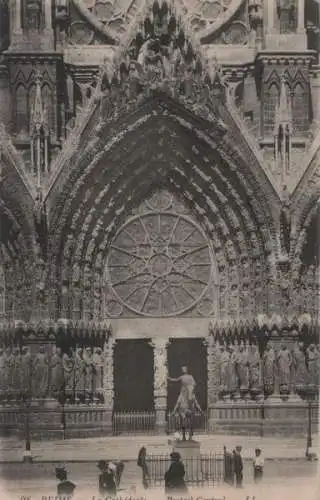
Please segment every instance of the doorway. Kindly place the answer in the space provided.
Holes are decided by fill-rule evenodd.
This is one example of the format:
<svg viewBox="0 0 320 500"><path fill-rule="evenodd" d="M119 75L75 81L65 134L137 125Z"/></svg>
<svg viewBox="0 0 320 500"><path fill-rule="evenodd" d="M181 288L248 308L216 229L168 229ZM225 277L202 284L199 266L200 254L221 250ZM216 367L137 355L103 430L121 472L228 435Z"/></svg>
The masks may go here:
<svg viewBox="0 0 320 500"><path fill-rule="evenodd" d="M171 339L168 348L168 372L170 377L175 378L181 375L181 366L187 366L189 373L193 375L196 383L195 393L198 401L203 411L207 409L207 349L202 338L180 338L178 339ZM172 411L176 403L180 390L180 384L177 382L168 382L168 386L167 407L169 411Z"/></svg>
<svg viewBox="0 0 320 500"><path fill-rule="evenodd" d="M114 353L114 412L120 412L143 411L151 411L154 409L153 386L154 375L153 370L153 349L148 340L142 339L123 339L117 340Z"/></svg>

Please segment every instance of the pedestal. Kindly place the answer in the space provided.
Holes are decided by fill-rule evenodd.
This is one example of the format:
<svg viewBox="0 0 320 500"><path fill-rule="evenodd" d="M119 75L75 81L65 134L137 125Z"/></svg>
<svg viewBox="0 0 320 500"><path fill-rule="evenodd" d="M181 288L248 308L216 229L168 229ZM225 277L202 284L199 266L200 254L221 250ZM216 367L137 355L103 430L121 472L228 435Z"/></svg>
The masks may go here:
<svg viewBox="0 0 320 500"><path fill-rule="evenodd" d="M200 446L200 442L192 440L185 441L177 441L173 447L173 452L178 452L181 456L182 462L184 463L185 471L185 477L186 481L190 481L194 482L202 479L201 463Z"/></svg>

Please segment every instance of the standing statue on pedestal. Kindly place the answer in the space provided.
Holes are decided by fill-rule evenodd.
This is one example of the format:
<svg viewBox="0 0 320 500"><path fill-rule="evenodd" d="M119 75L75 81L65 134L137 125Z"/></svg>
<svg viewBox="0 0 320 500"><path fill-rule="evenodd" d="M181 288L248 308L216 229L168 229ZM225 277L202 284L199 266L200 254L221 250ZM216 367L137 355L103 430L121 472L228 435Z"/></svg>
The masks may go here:
<svg viewBox="0 0 320 500"><path fill-rule="evenodd" d="M274 350L271 344L268 343L265 351L263 357L263 377L265 393L268 395L274 394L275 382L275 365L276 359Z"/></svg>
<svg viewBox="0 0 320 500"><path fill-rule="evenodd" d="M261 390L261 360L259 350L257 345L252 345L251 349L251 353L249 355L249 371L250 389L253 394L254 395L258 394Z"/></svg>
<svg viewBox="0 0 320 500"><path fill-rule="evenodd" d="M78 404L78 402L85 403L85 362L83 358L83 351L82 347L77 347L75 354L74 377L75 399Z"/></svg>
<svg viewBox="0 0 320 500"><path fill-rule="evenodd" d="M319 383L319 352L316 348L314 344L310 344L310 345L307 350L307 357L308 373L309 383L314 385L318 385Z"/></svg>
<svg viewBox="0 0 320 500"><path fill-rule="evenodd" d="M41 399L46 397L48 393L49 385L49 360L45 350L45 346L40 346L38 353L33 359L32 374L32 396Z"/></svg>
<svg viewBox="0 0 320 500"><path fill-rule="evenodd" d="M229 352L228 375L228 389L230 397L239 397L239 382L237 370L237 364L238 360L239 348L237 345L230 344L227 348Z"/></svg>
<svg viewBox="0 0 320 500"><path fill-rule="evenodd" d="M32 363L32 359L29 347L27 346L23 346L22 349L21 361L20 378L20 388L22 396L25 398L31 395L31 383Z"/></svg>
<svg viewBox="0 0 320 500"><path fill-rule="evenodd" d="M220 348L219 372L220 385L219 390L220 394L222 397L229 392L229 363L230 355L226 348L224 344L222 344Z"/></svg>
<svg viewBox="0 0 320 500"><path fill-rule="evenodd" d="M3 348L0 348L0 400L2 403L5 397L5 389L6 385L5 376L5 359L4 352Z"/></svg>
<svg viewBox="0 0 320 500"><path fill-rule="evenodd" d="M62 354L62 361L64 376L64 386L65 400L70 402L73 398L73 377L74 361L71 350L67 353Z"/></svg>
<svg viewBox="0 0 320 500"><path fill-rule="evenodd" d="M249 390L249 363L248 354L247 350L244 345L240 345L238 351L236 359L236 364L237 372L239 379L240 388L240 392L245 392Z"/></svg>
<svg viewBox="0 0 320 500"><path fill-rule="evenodd" d="M168 377L168 381L173 382L181 382L181 390L177 402L173 411L173 414L177 414L179 416L182 433L182 438L185 442L186 438L186 430L189 429L189 439L191 440L193 436L193 416L196 410L202 412L199 404L197 400L194 392L196 383L192 375L188 373L188 370L186 366L182 366L182 375L177 378L172 378Z"/></svg>
<svg viewBox="0 0 320 500"><path fill-rule="evenodd" d="M10 346L6 348L5 355L4 365L5 381L5 385L6 397L8 401L12 399L13 391L13 360L12 349Z"/></svg>
<svg viewBox="0 0 320 500"><path fill-rule="evenodd" d="M288 394L290 391L291 376L292 358L291 354L286 345L282 344L277 356L277 361L279 373L279 381L280 393Z"/></svg>
<svg viewBox="0 0 320 500"><path fill-rule="evenodd" d="M19 347L14 347L13 352L12 378L13 394L16 400L21 395L20 386L20 380L21 360L21 356Z"/></svg>
<svg viewBox="0 0 320 500"><path fill-rule="evenodd" d="M51 367L51 373L50 390L51 396L55 398L60 399L61 395L61 391L63 390L64 386L64 373L62 357L62 352L60 347L56 347L50 361Z"/></svg>
<svg viewBox="0 0 320 500"><path fill-rule="evenodd" d="M94 368L93 379L93 393L94 397L98 402L100 398L101 399L103 391L103 361L102 350L99 346L94 349L93 358L93 364Z"/></svg>
<svg viewBox="0 0 320 500"><path fill-rule="evenodd" d="M304 351L304 345L302 341L298 343L297 342L293 351L293 379L294 387L295 391L299 393L301 388L307 383L307 370L306 357Z"/></svg>
<svg viewBox="0 0 320 500"><path fill-rule="evenodd" d="M93 396L93 383L95 368L93 362L93 358L92 349L91 347L87 347L84 351L83 355L83 359L85 363L85 391L86 401L88 401L92 402Z"/></svg>

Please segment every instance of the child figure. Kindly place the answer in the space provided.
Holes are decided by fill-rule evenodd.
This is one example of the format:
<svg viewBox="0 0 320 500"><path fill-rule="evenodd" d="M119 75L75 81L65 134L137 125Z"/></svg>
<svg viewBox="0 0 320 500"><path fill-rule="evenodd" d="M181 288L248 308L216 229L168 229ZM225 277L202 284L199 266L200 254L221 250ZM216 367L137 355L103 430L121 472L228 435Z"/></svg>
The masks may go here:
<svg viewBox="0 0 320 500"><path fill-rule="evenodd" d="M264 460L261 454L261 449L257 448L256 450L255 448L255 456L253 464L254 472L254 482L258 484L261 480L263 476Z"/></svg>

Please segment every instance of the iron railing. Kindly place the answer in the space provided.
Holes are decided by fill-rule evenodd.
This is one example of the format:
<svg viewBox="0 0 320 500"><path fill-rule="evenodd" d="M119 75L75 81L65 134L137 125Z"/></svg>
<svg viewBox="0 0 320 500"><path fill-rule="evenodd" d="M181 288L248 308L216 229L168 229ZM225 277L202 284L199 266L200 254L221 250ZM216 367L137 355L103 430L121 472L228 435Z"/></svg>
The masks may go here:
<svg viewBox="0 0 320 500"><path fill-rule="evenodd" d="M113 435L128 434L153 434L155 430L155 426L156 416L154 411L146 412L133 411L129 412L115 412L113 415Z"/></svg>
<svg viewBox="0 0 320 500"><path fill-rule="evenodd" d="M191 457L182 460L185 468L185 480L188 485L193 486L198 486L211 487L216 486L224 481L225 477L225 464L224 455L222 454L202 454L198 457ZM170 464L170 455L148 455L146 461L148 469L150 486L163 486L165 473L168 469Z"/></svg>

